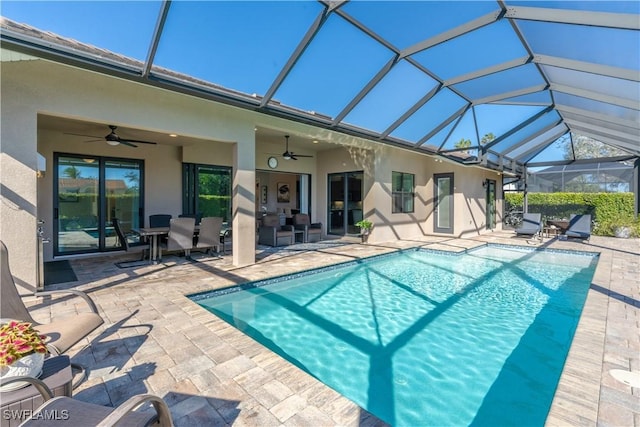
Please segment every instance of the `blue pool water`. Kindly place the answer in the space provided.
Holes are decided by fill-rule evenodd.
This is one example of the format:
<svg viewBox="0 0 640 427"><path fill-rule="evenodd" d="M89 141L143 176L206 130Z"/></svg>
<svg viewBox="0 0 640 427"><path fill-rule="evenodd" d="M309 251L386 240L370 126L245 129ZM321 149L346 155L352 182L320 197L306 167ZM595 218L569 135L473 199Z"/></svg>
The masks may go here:
<svg viewBox="0 0 640 427"><path fill-rule="evenodd" d="M477 425L506 426L543 425L546 418L597 262L594 254L486 246L460 255L414 250L286 278L248 284L227 290L191 296L196 302L385 421L398 426L446 426Z"/></svg>

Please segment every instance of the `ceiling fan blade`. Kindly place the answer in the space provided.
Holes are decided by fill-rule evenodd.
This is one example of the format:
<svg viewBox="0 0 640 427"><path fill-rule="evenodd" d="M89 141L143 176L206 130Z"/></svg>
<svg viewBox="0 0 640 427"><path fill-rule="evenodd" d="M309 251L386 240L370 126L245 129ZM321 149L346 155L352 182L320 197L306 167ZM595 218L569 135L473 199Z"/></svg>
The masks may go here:
<svg viewBox="0 0 640 427"><path fill-rule="evenodd" d="M132 147L137 148L137 145L133 144L127 140L124 140L120 139L120 144L121 144Z"/></svg>
<svg viewBox="0 0 640 427"><path fill-rule="evenodd" d="M90 140L84 141L85 143L94 142L104 142L104 139L96 139L94 140Z"/></svg>
<svg viewBox="0 0 640 427"><path fill-rule="evenodd" d="M122 138L118 138L121 143L127 142L134 143L140 143L157 145L157 143L148 141L138 140L126 138L127 139Z"/></svg>
<svg viewBox="0 0 640 427"><path fill-rule="evenodd" d="M297 157L302 157L311 158L314 156L310 155L303 155L291 153L291 154L296 156Z"/></svg>
<svg viewBox="0 0 640 427"><path fill-rule="evenodd" d="M68 133L63 133L66 135L82 136L85 137L100 138L104 139L105 138L101 136L89 135L84 134Z"/></svg>

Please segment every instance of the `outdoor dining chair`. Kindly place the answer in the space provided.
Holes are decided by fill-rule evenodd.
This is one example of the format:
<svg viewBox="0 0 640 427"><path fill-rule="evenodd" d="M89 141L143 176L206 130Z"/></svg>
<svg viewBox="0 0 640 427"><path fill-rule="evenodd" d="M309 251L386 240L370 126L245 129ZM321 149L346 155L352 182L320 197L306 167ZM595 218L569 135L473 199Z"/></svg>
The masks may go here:
<svg viewBox="0 0 640 427"><path fill-rule="evenodd" d="M222 217L204 217L201 221L197 241L195 248L200 249L205 249L210 255L214 247L217 254L220 252L221 241L220 236L222 227L223 219Z"/></svg>
<svg viewBox="0 0 640 427"><path fill-rule="evenodd" d="M162 249L168 251L184 251L186 259L191 260L190 252L193 247L193 239L195 228L195 218L184 218L172 218L170 222L168 235L166 243L161 244ZM162 251L161 249L159 256L159 260L162 261Z"/></svg>

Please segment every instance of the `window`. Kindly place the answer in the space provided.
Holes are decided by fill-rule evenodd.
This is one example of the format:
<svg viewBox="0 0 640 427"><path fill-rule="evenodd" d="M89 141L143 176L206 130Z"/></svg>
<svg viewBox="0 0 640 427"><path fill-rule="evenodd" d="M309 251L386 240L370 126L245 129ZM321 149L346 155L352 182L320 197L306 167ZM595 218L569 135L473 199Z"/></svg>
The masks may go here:
<svg viewBox="0 0 640 427"><path fill-rule="evenodd" d="M230 221L231 215L231 167L187 163L183 163L183 214L195 214L204 217L213 216L218 217L222 217L224 222Z"/></svg>
<svg viewBox="0 0 640 427"><path fill-rule="evenodd" d="M392 209L392 213L409 213L414 212L414 187L415 175L401 172L392 172L392 198L393 204Z"/></svg>

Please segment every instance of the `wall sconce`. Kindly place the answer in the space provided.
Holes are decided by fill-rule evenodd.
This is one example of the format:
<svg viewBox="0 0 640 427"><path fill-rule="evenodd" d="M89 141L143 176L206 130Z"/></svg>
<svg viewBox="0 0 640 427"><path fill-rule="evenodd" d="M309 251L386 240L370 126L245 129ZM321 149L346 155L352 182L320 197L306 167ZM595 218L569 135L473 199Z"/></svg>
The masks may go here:
<svg viewBox="0 0 640 427"><path fill-rule="evenodd" d="M487 187L488 181L489 180L485 179L482 182L482 187L485 188Z"/></svg>

